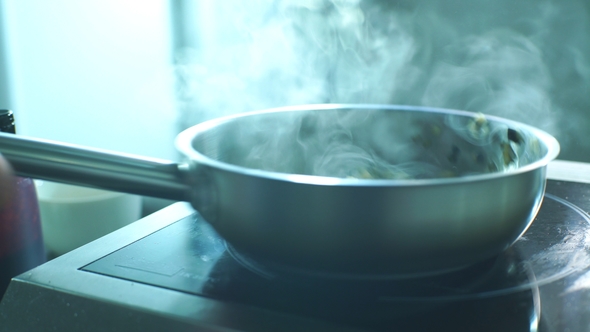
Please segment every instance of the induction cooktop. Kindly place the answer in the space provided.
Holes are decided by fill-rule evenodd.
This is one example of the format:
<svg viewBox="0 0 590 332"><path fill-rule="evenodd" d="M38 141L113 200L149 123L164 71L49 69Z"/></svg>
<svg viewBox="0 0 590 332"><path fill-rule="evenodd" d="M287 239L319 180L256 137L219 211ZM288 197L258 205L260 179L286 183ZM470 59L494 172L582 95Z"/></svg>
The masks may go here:
<svg viewBox="0 0 590 332"><path fill-rule="evenodd" d="M533 224L513 246L501 254L469 267L437 275L414 277L387 276L370 278L302 273L269 265L232 248L186 203L177 203L87 245L51 261L14 279L0 305L0 331L82 330L87 331L121 330L130 331L162 330L185 331L415 331L442 330L467 331L590 331L590 308L585 304L590 298L590 187L588 183L550 179L542 208Z"/></svg>

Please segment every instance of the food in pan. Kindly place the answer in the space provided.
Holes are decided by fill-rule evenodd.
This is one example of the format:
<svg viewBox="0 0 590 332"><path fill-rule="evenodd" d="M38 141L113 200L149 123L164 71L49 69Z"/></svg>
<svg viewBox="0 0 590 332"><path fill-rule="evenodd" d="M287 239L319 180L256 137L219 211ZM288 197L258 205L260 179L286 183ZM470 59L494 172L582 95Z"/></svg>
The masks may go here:
<svg viewBox="0 0 590 332"><path fill-rule="evenodd" d="M530 138L520 131L507 127L493 127L483 114L478 114L472 118L462 123L453 122L449 124L439 123L421 123L419 132L411 137L411 142L415 161L398 163L386 160L372 151L363 150L351 142L347 142L350 146L339 146L338 150L346 153L333 153L337 149L330 148L330 152L322 156L321 162L324 172L316 175L322 175L358 179L410 179L445 178L504 171L514 168L538 157L540 152L534 138ZM337 163L330 168L325 166L326 163Z"/></svg>

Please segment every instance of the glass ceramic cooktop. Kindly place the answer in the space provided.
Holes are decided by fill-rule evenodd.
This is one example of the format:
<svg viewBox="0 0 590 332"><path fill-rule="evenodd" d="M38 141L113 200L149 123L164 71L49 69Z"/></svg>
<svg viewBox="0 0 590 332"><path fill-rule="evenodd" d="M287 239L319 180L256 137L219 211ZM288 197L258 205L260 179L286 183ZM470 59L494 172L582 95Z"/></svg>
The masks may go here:
<svg viewBox="0 0 590 332"><path fill-rule="evenodd" d="M85 271L228 302L237 303L283 313L308 317L375 331L440 329L490 331L553 331L554 327L577 323L570 318L564 320L564 309L571 297L566 296L587 288L584 276L590 265L589 237L590 219L586 211L590 210L590 185L567 182L549 181L544 202L536 220L525 234L508 250L496 257L461 270L435 276L416 278L378 278L372 279L336 278L302 274L269 266L233 250L196 214L182 219L81 268ZM576 318L581 325L588 318Z"/></svg>

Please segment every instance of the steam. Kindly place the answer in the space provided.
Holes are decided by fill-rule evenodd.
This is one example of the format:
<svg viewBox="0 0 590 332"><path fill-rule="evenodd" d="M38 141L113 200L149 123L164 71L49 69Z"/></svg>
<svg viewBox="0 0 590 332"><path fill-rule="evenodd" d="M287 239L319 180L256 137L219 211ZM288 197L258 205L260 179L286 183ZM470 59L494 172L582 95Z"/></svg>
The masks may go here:
<svg viewBox="0 0 590 332"><path fill-rule="evenodd" d="M460 64L454 64L449 61L441 61L435 68L422 100L426 105L444 105L455 108L479 111L488 114L493 114L525 122L535 122L536 125L555 132L551 101L547 92L551 87L551 80L543 62L540 49L523 36L504 30L497 30L481 36L471 36L448 47L448 58L453 59L461 59Z"/></svg>
<svg viewBox="0 0 590 332"><path fill-rule="evenodd" d="M182 108L185 127L213 117L279 106L327 102L386 103L391 101L392 93L409 83L416 69L409 63L415 51L413 39L398 22L398 18L387 18L362 10L360 0L285 0L281 1L261 0L247 3L248 8L240 1L235 2L226 13L233 13L225 22L235 22L237 39L228 45L216 44L199 52L192 50L182 50L179 54L177 72L180 83L178 96Z"/></svg>
<svg viewBox="0 0 590 332"><path fill-rule="evenodd" d="M247 168L281 173L363 179L425 179L463 176L506 171L531 163L546 155L548 149L536 136L521 128L512 128L502 121L491 121L482 116L473 116L457 112L432 112L403 108L383 108L355 106L349 108L317 109L289 112L267 112L239 118L235 121L226 121L195 137L193 145L196 150L213 159Z"/></svg>
<svg viewBox="0 0 590 332"><path fill-rule="evenodd" d="M590 148L590 140L578 138L590 124L585 111L590 105L590 61L590 42L585 34L590 31L588 11L583 2L525 1L515 4L509 1L457 0L441 3L426 1L317 0L265 0L247 1L230 0L217 3L223 16L223 32L218 41L203 45L201 49L185 49L178 52L177 76L179 81L178 97L183 128L220 116L279 106L316 103L395 103L460 109L505 117L537 126L557 136L562 143L575 143L575 148ZM326 133L329 152L317 163L331 165L336 159L354 163L360 160L379 165L383 163L369 151L358 151L358 147L332 137L342 133ZM577 153L564 145L565 157ZM270 142L269 148L281 149Z"/></svg>

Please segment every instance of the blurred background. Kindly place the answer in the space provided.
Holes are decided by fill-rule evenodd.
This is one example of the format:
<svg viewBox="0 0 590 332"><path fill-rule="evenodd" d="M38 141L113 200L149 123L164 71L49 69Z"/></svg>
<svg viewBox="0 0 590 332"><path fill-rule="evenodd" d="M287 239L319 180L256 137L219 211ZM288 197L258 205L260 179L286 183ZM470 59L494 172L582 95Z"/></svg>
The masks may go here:
<svg viewBox="0 0 590 332"><path fill-rule="evenodd" d="M528 0L522 1L450 0L446 1L408 0L241 0L169 0L1 0L0 5L0 107L14 110L20 134L175 160L174 137L182 129L209 118L268 107L323 102L397 103L454 108L499 115L535 125L557 136L562 145L561 159L590 161L590 5L588 1Z"/></svg>

